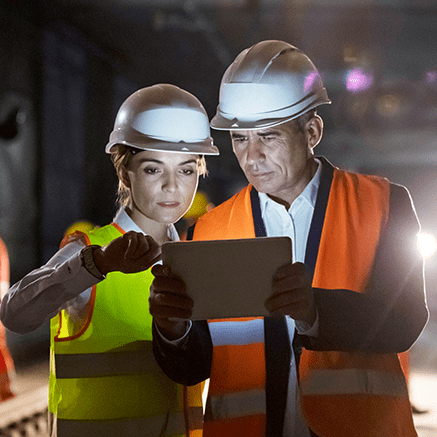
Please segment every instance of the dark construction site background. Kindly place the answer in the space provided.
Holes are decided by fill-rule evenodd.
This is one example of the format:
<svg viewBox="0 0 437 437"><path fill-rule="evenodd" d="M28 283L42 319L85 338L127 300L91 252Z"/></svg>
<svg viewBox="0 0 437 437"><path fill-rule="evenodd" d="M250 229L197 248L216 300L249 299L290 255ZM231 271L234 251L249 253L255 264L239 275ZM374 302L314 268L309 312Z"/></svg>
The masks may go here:
<svg viewBox="0 0 437 437"><path fill-rule="evenodd" d="M340 167L384 176L410 189L424 231L437 235L437 6L435 1L391 0L346 1L214 0L184 1L158 0L44 0L38 1L0 0L0 235L8 247L11 267L11 283L48 260L56 251L67 227L76 220L88 220L98 225L109 223L114 215L117 181L111 162L104 150L118 108L125 98L137 89L157 83L172 83L196 95L204 105L211 118L215 112L221 75L241 50L263 39L282 39L302 49L316 63L333 104L319 110L325 122L325 134L316 152ZM232 152L228 133L212 131L221 156L207 158L209 176L199 186L215 205L228 198L246 183ZM44 326L31 335L24 337L10 335L11 349L18 359L34 348L47 352L48 327ZM437 311L437 261L435 256L427 261L427 289L432 321Z"/></svg>

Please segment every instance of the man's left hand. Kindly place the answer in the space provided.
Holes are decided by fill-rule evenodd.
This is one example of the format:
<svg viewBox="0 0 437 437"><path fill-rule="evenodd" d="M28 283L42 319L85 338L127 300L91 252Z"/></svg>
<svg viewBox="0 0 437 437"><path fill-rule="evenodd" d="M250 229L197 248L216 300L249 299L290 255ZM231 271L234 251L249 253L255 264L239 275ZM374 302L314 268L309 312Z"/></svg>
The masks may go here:
<svg viewBox="0 0 437 437"><path fill-rule="evenodd" d="M311 326L314 324L317 315L314 294L311 284L311 277L306 266L302 263L297 262L284 265L278 269L273 278L273 294L265 301L265 306L273 315L288 315L295 320L303 322Z"/></svg>

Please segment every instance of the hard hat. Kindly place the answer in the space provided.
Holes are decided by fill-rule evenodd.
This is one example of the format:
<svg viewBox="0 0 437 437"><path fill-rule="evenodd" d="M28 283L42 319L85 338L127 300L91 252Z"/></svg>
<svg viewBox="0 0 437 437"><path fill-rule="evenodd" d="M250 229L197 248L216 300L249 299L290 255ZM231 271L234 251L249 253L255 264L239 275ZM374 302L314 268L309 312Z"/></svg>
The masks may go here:
<svg viewBox="0 0 437 437"><path fill-rule="evenodd" d="M219 155L218 148L213 145L213 140L210 135L208 116L203 106L197 98L176 86L168 84L157 84L137 91L127 98L121 106L117 114L113 130L105 149L106 153L114 153L116 145L121 144L139 149L160 151L177 152L206 155Z"/></svg>
<svg viewBox="0 0 437 437"><path fill-rule="evenodd" d="M257 129L277 125L298 117L304 113L320 105L332 103L328 97L320 76L316 68L309 58L297 48L285 42L273 40L258 43L240 53L224 74L220 87L219 103L216 114L211 122L211 127L220 130L249 129Z"/></svg>

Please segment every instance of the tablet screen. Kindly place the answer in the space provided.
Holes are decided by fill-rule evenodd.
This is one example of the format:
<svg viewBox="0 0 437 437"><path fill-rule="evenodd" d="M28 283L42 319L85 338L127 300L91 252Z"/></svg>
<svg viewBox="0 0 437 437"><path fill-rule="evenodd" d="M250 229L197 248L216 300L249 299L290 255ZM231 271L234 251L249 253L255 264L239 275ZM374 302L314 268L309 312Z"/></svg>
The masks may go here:
<svg viewBox="0 0 437 437"><path fill-rule="evenodd" d="M185 282L188 295L194 300L192 320L222 318L269 316L263 302L272 294L272 278L277 269L283 265L291 262L292 256L291 239L287 237L262 237L260 238L228 240L165 242L162 247L162 256L163 264L169 265L173 272Z"/></svg>

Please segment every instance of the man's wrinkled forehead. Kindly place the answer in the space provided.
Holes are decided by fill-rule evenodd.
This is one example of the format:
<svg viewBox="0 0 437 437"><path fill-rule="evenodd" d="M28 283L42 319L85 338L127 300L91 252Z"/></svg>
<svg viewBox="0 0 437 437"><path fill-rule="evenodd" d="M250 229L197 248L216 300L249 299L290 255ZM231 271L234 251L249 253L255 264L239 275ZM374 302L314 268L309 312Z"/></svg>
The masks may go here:
<svg viewBox="0 0 437 437"><path fill-rule="evenodd" d="M292 128L291 124L294 124L294 119L292 121L271 127L262 128L258 129L242 130L234 130L230 131L230 135L231 139L238 138L247 137L252 133L260 137L275 136L279 136L289 129Z"/></svg>

